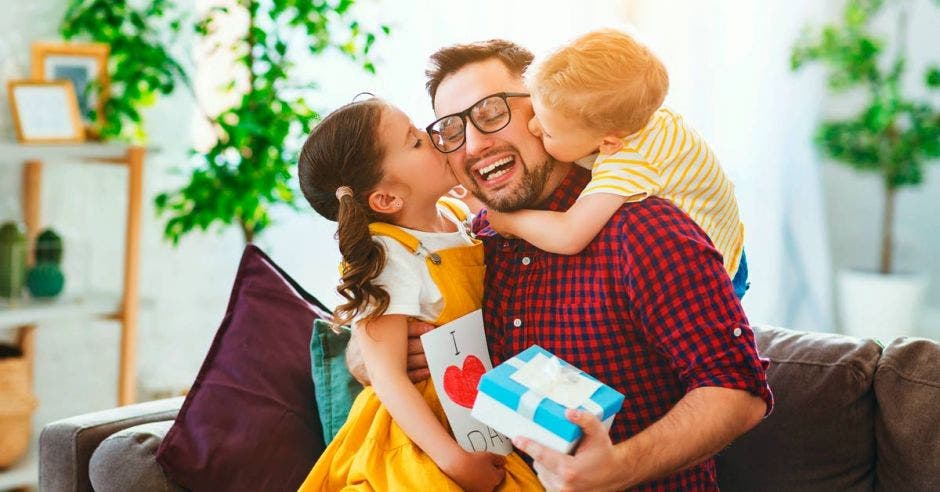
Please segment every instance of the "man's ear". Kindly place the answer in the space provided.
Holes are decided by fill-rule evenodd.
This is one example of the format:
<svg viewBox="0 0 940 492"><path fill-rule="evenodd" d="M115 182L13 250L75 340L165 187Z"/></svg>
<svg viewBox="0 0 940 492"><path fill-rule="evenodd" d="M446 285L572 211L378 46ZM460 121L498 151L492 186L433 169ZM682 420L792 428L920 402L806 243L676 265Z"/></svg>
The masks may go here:
<svg viewBox="0 0 940 492"><path fill-rule="evenodd" d="M608 135L603 138L600 145L598 149L601 154L610 155L615 153L621 150L623 146L623 140L615 135Z"/></svg>
<svg viewBox="0 0 940 492"><path fill-rule="evenodd" d="M385 189L377 189L370 194L368 198L369 207L376 213L384 215L392 215L400 211L403 205L403 200L400 196Z"/></svg>

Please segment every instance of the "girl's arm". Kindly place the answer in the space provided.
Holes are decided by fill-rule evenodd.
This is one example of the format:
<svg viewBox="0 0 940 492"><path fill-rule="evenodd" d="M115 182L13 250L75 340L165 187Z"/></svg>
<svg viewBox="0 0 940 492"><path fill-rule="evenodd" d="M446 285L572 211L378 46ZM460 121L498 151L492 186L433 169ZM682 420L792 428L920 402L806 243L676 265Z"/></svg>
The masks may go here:
<svg viewBox="0 0 940 492"><path fill-rule="evenodd" d="M462 449L440 423L419 392L407 376L407 318L403 315L384 315L356 326L363 356L375 392L394 420L402 429L443 471L463 488L471 490L493 490L502 480L505 472L503 468L505 458L491 453L470 453Z"/></svg>
<svg viewBox="0 0 940 492"><path fill-rule="evenodd" d="M486 216L491 227L502 234L520 237L543 251L559 254L572 255L581 252L594 238L625 201L624 196L607 193L597 193L581 197L565 212L534 210L524 210L508 213L504 213L489 209Z"/></svg>

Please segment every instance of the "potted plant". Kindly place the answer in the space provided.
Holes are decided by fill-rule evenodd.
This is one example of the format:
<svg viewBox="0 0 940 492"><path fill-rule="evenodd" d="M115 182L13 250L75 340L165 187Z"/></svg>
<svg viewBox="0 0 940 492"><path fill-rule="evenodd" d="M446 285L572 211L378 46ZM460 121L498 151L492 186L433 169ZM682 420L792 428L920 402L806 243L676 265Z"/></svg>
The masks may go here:
<svg viewBox="0 0 940 492"><path fill-rule="evenodd" d="M821 62L828 70L828 87L835 93L855 91L864 95L863 107L854 117L821 122L814 140L825 156L860 171L878 173L882 181L884 204L881 220L880 262L877 270L843 270L838 274L840 296L839 307L843 328L850 334L887 340L894 336L910 334L918 321L927 278L922 272L898 272L894 265L894 223L898 193L902 188L920 185L924 177L924 166L940 157L940 114L929 99L913 97L903 83L907 61L906 49L908 2L884 0L848 0L838 22L816 30L806 30L791 51L791 68L797 70L811 62ZM889 2L897 18L894 43L890 43L876 33L872 26L873 19ZM928 91L940 88L940 70L933 66L927 69L923 81Z"/></svg>
<svg viewBox="0 0 940 492"><path fill-rule="evenodd" d="M189 182L179 189L158 194L155 201L158 212L167 218L163 234L176 245L184 235L196 230L206 230L214 225L239 227L246 242L250 242L272 223L270 209L280 205L295 208L295 191L291 184L300 146L320 117L302 94L317 84L303 78L293 69L298 62L312 63L329 50L337 51L371 74L376 72L369 52L378 37L389 34L389 28L382 24L375 33L354 19L353 0L314 1L280 1L242 0L231 6L213 8L195 25L199 38L220 42L214 37L218 28L231 23L238 12L248 21L242 36L230 44L237 65L220 91L241 93L232 106L214 115L206 115L216 133L215 141L209 150L195 152Z"/></svg>

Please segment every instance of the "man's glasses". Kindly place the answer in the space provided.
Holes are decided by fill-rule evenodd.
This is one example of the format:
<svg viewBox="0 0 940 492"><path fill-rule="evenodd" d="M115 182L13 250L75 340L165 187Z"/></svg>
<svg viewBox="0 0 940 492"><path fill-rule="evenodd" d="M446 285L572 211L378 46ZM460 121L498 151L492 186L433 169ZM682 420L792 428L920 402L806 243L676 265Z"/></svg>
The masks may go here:
<svg viewBox="0 0 940 492"><path fill-rule="evenodd" d="M443 153L454 152L463 146L466 140L466 123L467 119L482 133L487 134L494 133L501 130L507 126L511 120L511 112L507 98L512 97L529 97L528 93L508 92L501 92L484 97L463 111L445 116L428 125L426 129L434 146Z"/></svg>

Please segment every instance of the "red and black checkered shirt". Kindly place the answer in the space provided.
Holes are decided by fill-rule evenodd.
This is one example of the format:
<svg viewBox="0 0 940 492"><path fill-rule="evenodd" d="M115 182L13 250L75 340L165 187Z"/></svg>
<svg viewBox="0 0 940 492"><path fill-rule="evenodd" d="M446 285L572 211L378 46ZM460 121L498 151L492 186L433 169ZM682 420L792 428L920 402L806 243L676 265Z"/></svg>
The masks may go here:
<svg viewBox="0 0 940 492"><path fill-rule="evenodd" d="M582 253L568 256L543 252L523 240L504 239L489 228L483 211L473 226L485 245L487 266L483 309L493 363L504 361L535 343L625 394L623 409L615 418L610 434L614 443L621 442L657 421L694 387L715 386L746 390L766 400L769 412L773 402L764 371L768 363L758 357L753 334L722 263L722 258L703 231L685 214L669 202L655 197L624 205ZM669 477L643 485L640 490L718 490L713 458ZM549 210L568 210L591 178L588 170L575 166L542 207Z"/></svg>

